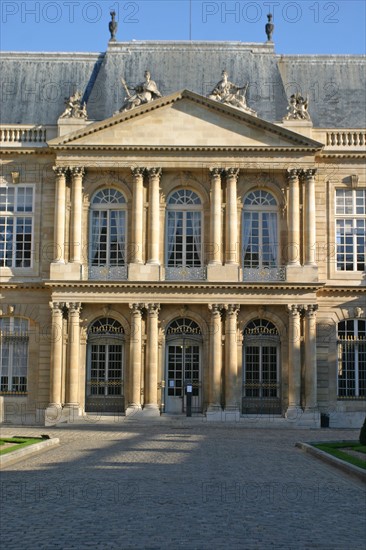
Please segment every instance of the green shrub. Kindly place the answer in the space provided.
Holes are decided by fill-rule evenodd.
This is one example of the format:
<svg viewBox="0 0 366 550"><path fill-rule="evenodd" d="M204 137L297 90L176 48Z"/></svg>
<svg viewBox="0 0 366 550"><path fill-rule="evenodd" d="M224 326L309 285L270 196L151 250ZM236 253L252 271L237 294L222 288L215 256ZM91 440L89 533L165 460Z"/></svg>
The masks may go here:
<svg viewBox="0 0 366 550"><path fill-rule="evenodd" d="M365 416L365 420L362 427L360 432L359 441L361 445L366 445L366 418Z"/></svg>

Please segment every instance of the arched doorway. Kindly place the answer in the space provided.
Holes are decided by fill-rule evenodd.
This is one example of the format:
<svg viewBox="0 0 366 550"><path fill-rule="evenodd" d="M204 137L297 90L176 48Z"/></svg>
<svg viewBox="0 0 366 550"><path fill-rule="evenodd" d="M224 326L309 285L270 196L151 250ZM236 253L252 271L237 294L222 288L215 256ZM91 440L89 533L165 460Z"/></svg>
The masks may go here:
<svg viewBox="0 0 366 550"><path fill-rule="evenodd" d="M243 334L244 338L243 343L243 378L242 401L242 414L281 414L280 387L280 336L277 328L271 321L264 319L257 319L248 323L244 329Z"/></svg>
<svg viewBox="0 0 366 550"><path fill-rule="evenodd" d="M110 412L119 413L125 411L124 388L123 380L124 378L124 330L121 324L116 320L108 317L104 317L97 320L92 323L88 330L87 365L85 412L99 412L97 413Z"/></svg>
<svg viewBox="0 0 366 550"><path fill-rule="evenodd" d="M192 386L192 413L202 413L202 337L201 330L198 324L189 318L181 318L173 321L169 324L166 330L166 382L165 405L165 412L178 414L186 412L186 392L187 386Z"/></svg>

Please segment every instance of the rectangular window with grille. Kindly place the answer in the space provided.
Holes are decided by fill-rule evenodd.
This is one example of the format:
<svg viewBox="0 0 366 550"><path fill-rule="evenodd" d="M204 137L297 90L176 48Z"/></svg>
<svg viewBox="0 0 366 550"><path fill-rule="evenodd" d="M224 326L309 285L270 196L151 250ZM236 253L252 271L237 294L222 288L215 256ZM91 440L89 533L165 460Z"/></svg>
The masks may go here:
<svg viewBox="0 0 366 550"><path fill-rule="evenodd" d="M24 319L9 317L2 317L0 320L0 393L5 394L23 394L27 392L28 358L28 342L29 338L28 331L28 321Z"/></svg>
<svg viewBox="0 0 366 550"><path fill-rule="evenodd" d="M28 268L32 267L32 254L34 199L34 193L33 186L13 186L9 185L0 189L0 267L17 268Z"/></svg>
<svg viewBox="0 0 366 550"><path fill-rule="evenodd" d="M365 271L366 223L366 190L337 189L336 193L336 266L338 271L350 271L354 272Z"/></svg>
<svg viewBox="0 0 366 550"><path fill-rule="evenodd" d="M347 320L339 323L338 328L338 399L350 399L354 398L359 399L366 399L366 320L356 319L354 320Z"/></svg>

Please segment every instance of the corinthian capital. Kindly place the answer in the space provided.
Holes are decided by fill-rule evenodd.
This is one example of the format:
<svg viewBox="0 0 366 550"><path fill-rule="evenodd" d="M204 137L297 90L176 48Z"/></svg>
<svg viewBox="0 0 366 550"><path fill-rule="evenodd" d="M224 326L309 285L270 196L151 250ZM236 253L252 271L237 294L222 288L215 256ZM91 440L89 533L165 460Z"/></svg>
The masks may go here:
<svg viewBox="0 0 366 550"><path fill-rule="evenodd" d="M304 180L308 180L314 178L317 172L317 169L315 168L309 168L311 169L301 170L301 178Z"/></svg>
<svg viewBox="0 0 366 550"><path fill-rule="evenodd" d="M60 166L54 166L53 169L54 172L57 177L61 177L62 176L66 177L68 171L68 167Z"/></svg>
<svg viewBox="0 0 366 550"><path fill-rule="evenodd" d="M139 167L133 166L135 167L131 167L131 170L133 177L137 177L145 175L144 174L146 169L143 167Z"/></svg>
<svg viewBox="0 0 366 550"><path fill-rule="evenodd" d="M160 180L162 173L162 168L158 167L155 167L147 169L147 172L150 180L154 178L157 178L160 182Z"/></svg>
<svg viewBox="0 0 366 550"><path fill-rule="evenodd" d="M240 309L240 305L236 304L226 304L225 303L224 308L226 311L227 315L237 315Z"/></svg>
<svg viewBox="0 0 366 550"><path fill-rule="evenodd" d="M211 313L211 314L213 317L217 316L221 316L223 309L223 305L219 304L208 304L208 308Z"/></svg>
<svg viewBox="0 0 366 550"><path fill-rule="evenodd" d="M85 172L85 171L84 167L80 166L74 166L70 168L70 170L72 177L77 177L77 176L81 177L84 176Z"/></svg>
<svg viewBox="0 0 366 550"><path fill-rule="evenodd" d="M211 167L209 168L210 178L213 179L219 177L221 177L222 169L223 168L215 167Z"/></svg>
<svg viewBox="0 0 366 550"><path fill-rule="evenodd" d="M288 181L290 182L290 181L298 179L301 172L301 170L300 170L296 168L292 169L287 169L287 173L286 173Z"/></svg>
<svg viewBox="0 0 366 550"><path fill-rule="evenodd" d="M237 180L239 173L239 168L231 167L226 169L225 170L226 178L234 178Z"/></svg>

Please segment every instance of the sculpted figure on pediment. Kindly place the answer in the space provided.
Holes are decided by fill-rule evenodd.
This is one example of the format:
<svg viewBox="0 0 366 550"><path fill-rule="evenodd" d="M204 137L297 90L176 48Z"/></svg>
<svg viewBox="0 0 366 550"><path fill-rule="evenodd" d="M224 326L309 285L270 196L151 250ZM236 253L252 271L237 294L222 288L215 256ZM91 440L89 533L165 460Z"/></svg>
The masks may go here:
<svg viewBox="0 0 366 550"><path fill-rule="evenodd" d="M309 101L308 97L304 98L300 93L296 93L291 95L287 109L288 113L284 118L284 120L305 120L310 121L310 116L308 112L308 107Z"/></svg>
<svg viewBox="0 0 366 550"><path fill-rule="evenodd" d="M60 118L75 118L82 119L86 120L87 118L86 103L81 103L82 95L80 91L76 91L73 95L68 98L65 98L65 105L66 107L64 112L60 116Z"/></svg>
<svg viewBox="0 0 366 550"><path fill-rule="evenodd" d="M217 83L215 87L212 91L207 97L210 99L235 107L255 116L256 116L256 112L247 105L245 96L249 84L247 84L241 87L238 86L228 80L228 73L224 70L222 73L222 79ZM242 94L239 92L243 90Z"/></svg>
<svg viewBox="0 0 366 550"><path fill-rule="evenodd" d="M149 71L145 71L144 75L146 79L141 83L134 87L129 88L123 78L121 80L124 88L126 92L125 100L119 112L124 112L130 110L143 104L148 103L158 98L162 97L162 95L158 89L157 85L155 81L151 80L151 76Z"/></svg>

